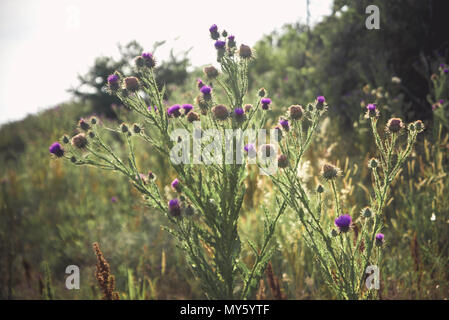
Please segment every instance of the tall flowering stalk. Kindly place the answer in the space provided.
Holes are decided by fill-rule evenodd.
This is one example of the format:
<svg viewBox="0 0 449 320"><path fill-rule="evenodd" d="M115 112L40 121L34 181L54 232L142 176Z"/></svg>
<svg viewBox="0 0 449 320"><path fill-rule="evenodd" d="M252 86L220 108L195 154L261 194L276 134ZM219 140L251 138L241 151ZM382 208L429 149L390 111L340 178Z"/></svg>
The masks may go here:
<svg viewBox="0 0 449 320"><path fill-rule="evenodd" d="M252 98L256 99L255 107L244 104L248 88L248 64L253 54L248 46L242 45L237 49L234 35L225 38L224 33L220 34L215 24L210 30L222 72L211 66L204 69L207 81L198 80L198 94L193 104L176 104L166 108L164 101L164 88L159 88L154 70L156 62L152 53L144 53L135 59L136 75L129 78L117 73L108 77L108 89L139 117L139 123L130 124L122 123L118 128L108 128L97 122L95 118L80 121L79 126L81 132L72 138L64 137L63 144L53 144L49 151L59 158L63 157L78 165L89 165L124 174L144 197L148 205L167 215L170 224L166 229L179 240L180 246L186 253L187 262L196 277L200 279L206 295L212 299L249 298L253 296L274 249L271 243L277 221L287 205L279 201L277 212L266 213L265 231L261 247L250 244L255 256L253 265L247 266L241 259L241 242L237 227L245 192L246 163L236 161L239 148L243 153L242 134L237 134L233 139L230 148L226 142L226 129L243 130L250 128L257 130L264 127L266 111L262 110L260 99L264 97L265 91ZM167 158L178 176L170 185L176 196L166 199L156 183L154 173L141 174L151 168L141 168L136 159L135 139L140 139L151 145ZM204 151L209 143L203 140L195 147L200 149L201 159L196 158L195 152L183 152L190 149L191 137L201 137L206 128L215 130L214 139L220 140L219 148L205 157ZM106 142L105 135L112 132L121 136L128 154L124 160ZM216 93L216 87L223 91L228 102L219 102ZM229 161L229 148L235 151Z"/></svg>
<svg viewBox="0 0 449 320"><path fill-rule="evenodd" d="M318 185L315 194L308 193L297 173L298 165L326 108L325 97L319 96L314 104L310 104L303 113L296 110L304 110L294 106L290 107L289 113L280 121L284 122L290 120L288 128L284 126L284 136L279 146L290 164L271 177L279 192L290 208L294 210L305 230L303 239L315 254L316 260L329 287L342 299L356 299L373 297L373 292L365 290L366 270L371 265L380 266L385 235L381 233L384 219L383 211L387 203L390 187L405 161L410 154L419 132L425 130L420 120L410 124L406 128L401 119L393 118L387 122L384 140L379 133L377 127L379 113L376 105L368 105L366 116L369 120L379 154L379 159L372 158L368 164L372 171L374 196L369 207L364 208L356 221L341 204L337 185L341 170L332 164L323 164L321 175L324 185ZM334 202L334 215L329 217L331 211L325 207L325 192L327 185ZM406 140L403 147L399 145L405 130ZM334 228L328 223L333 220Z"/></svg>

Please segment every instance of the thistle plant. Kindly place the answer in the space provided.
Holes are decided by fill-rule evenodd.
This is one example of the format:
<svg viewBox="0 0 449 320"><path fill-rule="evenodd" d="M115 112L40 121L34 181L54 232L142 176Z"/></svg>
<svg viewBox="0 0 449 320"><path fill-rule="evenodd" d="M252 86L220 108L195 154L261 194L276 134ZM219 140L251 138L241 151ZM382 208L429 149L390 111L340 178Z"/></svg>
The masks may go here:
<svg viewBox="0 0 449 320"><path fill-rule="evenodd" d="M406 127L400 118L393 118L387 121L383 138L377 129L379 112L375 104L368 105L366 115L370 122L371 128L379 154L377 158L370 159L368 165L372 172L373 182L372 181L373 193L369 206L364 207L358 216L353 218L341 203L338 190L338 180L342 170L328 162L322 166L321 177L323 184L318 185L315 193L309 193L297 173L298 166L311 140L321 118L327 107L324 97L318 97L316 101L305 109L298 106L292 106L280 122L283 128L283 137L280 143L280 150L289 163L271 177L276 189L290 208L295 212L305 231L303 239L313 252L325 280L329 286L339 298L348 299L373 298L376 294L371 290L365 290L366 270L371 265L380 266L385 239L382 229L384 221L383 213L389 198L390 187L413 148L418 134L424 130L423 123L419 120L410 124ZM325 197L327 188L333 199L334 209L326 207ZM334 227L329 224L333 219Z"/></svg>
<svg viewBox="0 0 449 320"><path fill-rule="evenodd" d="M238 232L238 222L245 194L246 160L251 158L256 148L254 139L258 137L258 130L264 128L266 116L271 103L264 89L248 98L248 65L253 56L251 48L243 44L238 48L234 37L219 31L214 24L209 30L217 52L217 58L221 71L212 66L204 68L206 80L198 80L198 93L194 101L167 106L164 100L164 87L160 87L155 76L156 60L152 53L145 53L135 58L135 76L125 77L117 72L109 76L107 86L110 93L117 96L139 119L133 124L124 122L117 127L108 127L93 118L79 120L79 133L70 139L66 135L62 140L51 145L50 151L55 157L68 159L76 165L90 165L101 169L113 171L128 177L133 186L141 193L147 205L165 214L169 222L165 229L179 240L179 245L185 253L188 266L200 281L207 297L213 299L249 298L253 296L273 252L272 240L277 220L286 208L286 203L279 200L277 212L265 211L265 226L263 240L259 248L248 239L250 246L254 253L254 262L249 266L243 262L241 255L242 242ZM167 159L178 176L171 184L171 196L167 197L160 189L155 174L148 168L144 168L137 162L135 142L139 139L150 145ZM107 134L119 135L128 156L122 157L106 141ZM243 148L245 138L243 131L253 129L256 133L252 141L248 136L248 144ZM229 141L228 130L235 132ZM244 161L238 161L241 154L246 155ZM189 151L193 136L193 154ZM219 101L220 96L224 96L226 101ZM209 143L211 137L215 143Z"/></svg>

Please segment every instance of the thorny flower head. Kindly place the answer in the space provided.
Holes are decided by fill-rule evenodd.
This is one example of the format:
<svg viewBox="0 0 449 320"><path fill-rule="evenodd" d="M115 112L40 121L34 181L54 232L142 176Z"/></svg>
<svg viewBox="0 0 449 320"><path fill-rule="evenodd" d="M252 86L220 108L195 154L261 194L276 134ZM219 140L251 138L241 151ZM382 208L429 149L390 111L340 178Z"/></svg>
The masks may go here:
<svg viewBox="0 0 449 320"><path fill-rule="evenodd" d="M376 233L375 240L375 244L378 246L382 246L384 242L384 234L380 233L378 233L377 235Z"/></svg>
<svg viewBox="0 0 449 320"><path fill-rule="evenodd" d="M365 118L378 117L379 117L380 112L379 111L376 104L368 104L366 107L367 111L365 115Z"/></svg>
<svg viewBox="0 0 449 320"><path fill-rule="evenodd" d="M341 170L332 164L327 163L322 166L321 175L326 181L334 179L340 175L341 175Z"/></svg>
<svg viewBox="0 0 449 320"><path fill-rule="evenodd" d="M85 133L80 133L71 138L73 139L71 141L71 142L73 146L79 149L84 149L88 145L88 141L86 137Z"/></svg>
<svg viewBox="0 0 449 320"><path fill-rule="evenodd" d="M292 105L291 107L290 105L289 112L290 118L293 120L299 120L303 117L304 111L303 107L300 105Z"/></svg>
<svg viewBox="0 0 449 320"><path fill-rule="evenodd" d="M59 142L54 142L49 148L49 152L59 158L63 157L64 153L64 150Z"/></svg>
<svg viewBox="0 0 449 320"><path fill-rule="evenodd" d="M392 118L388 120L386 127L386 132L391 134L394 133L398 133L404 128L404 124L400 118Z"/></svg>
<svg viewBox="0 0 449 320"><path fill-rule="evenodd" d="M262 109L264 110L268 110L271 103L272 102L270 98L263 98L261 99Z"/></svg>
<svg viewBox="0 0 449 320"><path fill-rule="evenodd" d="M350 215L346 214L344 215L342 215L336 218L334 222L340 231L341 232L348 232L352 223L352 219Z"/></svg>
<svg viewBox="0 0 449 320"><path fill-rule="evenodd" d="M170 215L174 217L178 217L181 213L181 211L180 202L178 198L174 198L169 201L168 206Z"/></svg>

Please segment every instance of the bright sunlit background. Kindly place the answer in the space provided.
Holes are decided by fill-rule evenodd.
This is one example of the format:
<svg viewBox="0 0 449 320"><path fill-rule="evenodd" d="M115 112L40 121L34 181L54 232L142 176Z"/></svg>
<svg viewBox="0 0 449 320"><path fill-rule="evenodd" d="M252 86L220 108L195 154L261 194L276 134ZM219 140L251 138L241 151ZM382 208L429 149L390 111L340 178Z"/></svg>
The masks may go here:
<svg viewBox="0 0 449 320"><path fill-rule="evenodd" d="M0 123L18 119L47 107L51 107L70 98L67 89L78 84L77 74L84 74L95 58L102 55L118 57L117 43L125 44L132 40L137 40L145 49L150 49L155 41L167 40L166 44L157 51L156 56L160 60L168 56L171 48L178 52L192 47L189 57L194 67L214 62L214 48L208 37L208 27L214 23L235 35L238 42L252 45L263 36L287 23L299 21L306 22L306 0L249 1L233 0L218 2L165 0L161 1L61 0L1 0L0 8ZM310 0L310 23L314 24L331 12L331 0Z"/></svg>

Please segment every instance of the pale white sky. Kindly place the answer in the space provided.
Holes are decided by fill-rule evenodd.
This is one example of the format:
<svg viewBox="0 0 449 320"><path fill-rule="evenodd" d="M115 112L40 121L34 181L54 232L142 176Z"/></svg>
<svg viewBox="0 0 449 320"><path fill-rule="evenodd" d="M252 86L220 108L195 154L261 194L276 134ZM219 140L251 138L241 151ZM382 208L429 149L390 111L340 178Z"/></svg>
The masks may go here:
<svg viewBox="0 0 449 320"><path fill-rule="evenodd" d="M219 1L179 0L142 1L130 0L121 1L105 0L0 0L0 124L12 120L20 119L29 114L65 101L71 97L67 89L78 84L77 73L84 74L95 58L101 55L118 57L117 43L125 44L135 39L145 48L149 50L155 41L167 40L167 44L158 49L156 56L160 60L168 56L171 47L178 51L194 47L189 55L193 65L197 66L214 62L214 47L208 36L208 27L214 23L235 35L237 42L252 45L263 36L287 23L306 20L306 0L229 0ZM311 23L316 23L325 15L330 14L332 0L310 0Z"/></svg>

